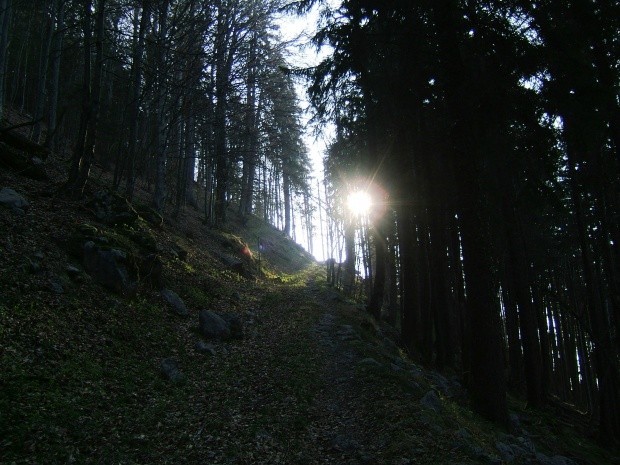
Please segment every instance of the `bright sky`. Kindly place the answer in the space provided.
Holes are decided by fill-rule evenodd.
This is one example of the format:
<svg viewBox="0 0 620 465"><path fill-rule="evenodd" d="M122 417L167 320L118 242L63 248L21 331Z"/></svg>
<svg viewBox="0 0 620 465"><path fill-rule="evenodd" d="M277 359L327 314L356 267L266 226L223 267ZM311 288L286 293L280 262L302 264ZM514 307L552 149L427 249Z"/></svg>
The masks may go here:
<svg viewBox="0 0 620 465"><path fill-rule="evenodd" d="M325 50L319 51L309 42L315 31L318 20L318 11L316 7L304 16L290 15L285 15L278 21L284 41L290 42L288 59L291 65L297 67L315 66L329 51ZM327 143L332 134L330 127L317 137L313 133L313 129L310 125L306 124L305 142L310 154L313 165L313 177L322 180L323 176L323 158ZM305 117L307 122L311 116L304 83L298 83L296 89L302 106L306 111Z"/></svg>
<svg viewBox="0 0 620 465"><path fill-rule="evenodd" d="M326 50L319 51L309 42L314 33L318 19L318 12L315 6L307 15L302 17L294 15L285 15L278 22L284 40L290 43L288 59L291 66L299 67L312 66L318 64L321 58L330 52ZM321 189L323 178L323 159L327 145L333 134L333 129L329 127L325 128L318 136L314 134L314 128L308 123L311 116L304 83L299 83L296 87L301 106L306 110L304 115L306 132L303 138L308 150L312 164L312 176L311 187L316 197L317 180L321 181ZM317 211L313 220L314 228L313 252L318 261L328 258L324 256L321 244L321 231L325 226L321 229L319 222L319 215ZM301 229L301 222L299 217L296 221L296 240L309 251L305 233ZM322 217L325 222L324 211ZM314 199L315 206L318 201Z"/></svg>

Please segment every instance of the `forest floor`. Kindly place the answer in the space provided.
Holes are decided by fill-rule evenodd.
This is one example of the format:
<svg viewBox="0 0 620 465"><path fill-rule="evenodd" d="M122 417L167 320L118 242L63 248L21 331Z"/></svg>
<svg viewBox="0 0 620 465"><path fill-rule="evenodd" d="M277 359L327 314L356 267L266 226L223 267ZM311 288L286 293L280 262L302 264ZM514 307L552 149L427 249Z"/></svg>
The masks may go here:
<svg viewBox="0 0 620 465"><path fill-rule="evenodd" d="M30 207L24 215L0 208L0 464L426 464L618 464L618 456L595 445L587 431L587 418L569 409L528 410L522 401L511 398L513 428L509 433L481 419L468 409L466 392L455 375L426 369L409 360L398 346L393 328L373 322L358 304L326 285L324 268L275 229L252 217L246 225L232 212L227 231L210 230L201 221L201 213L188 208L176 218L167 218L164 227L149 230L162 260L165 285L183 298L190 315L183 317L171 312L157 288L143 281L132 298L108 292L84 271L68 240L85 227L131 248L122 230L96 221L87 199L108 183L105 174L95 175L85 201L69 201L55 194L58 185L28 179L0 170L0 187L11 187L30 201ZM243 338L230 341L212 341L206 354L195 346L201 339L197 317L201 308L235 314L243 321ZM247 274L232 272L224 255L245 253L230 247L235 242L254 251ZM161 361L173 358L183 376L175 383L161 374ZM141 190L135 202L148 202L148 193ZM260 240L264 247L259 257L253 246Z"/></svg>

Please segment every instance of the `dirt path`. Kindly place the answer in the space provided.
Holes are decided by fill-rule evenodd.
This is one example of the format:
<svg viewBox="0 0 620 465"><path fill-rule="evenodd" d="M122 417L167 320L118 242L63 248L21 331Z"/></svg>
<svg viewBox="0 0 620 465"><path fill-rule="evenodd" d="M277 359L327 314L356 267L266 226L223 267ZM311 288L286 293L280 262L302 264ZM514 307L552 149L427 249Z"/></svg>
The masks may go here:
<svg viewBox="0 0 620 465"><path fill-rule="evenodd" d="M383 456L389 445L389 430L385 422L396 419L388 415L382 419L373 415L373 402L382 403L382 396L387 395L397 402L406 401L398 387L390 392L375 384L383 367L378 361L365 352L372 349L372 342L364 340L363 329L365 318L359 308L345 302L333 290L322 288L311 280L303 293L318 306L322 313L310 331L318 349L321 353L320 387L309 410L309 422L303 444L304 452L301 463L312 464L333 464L410 463L406 458L394 460ZM347 317L356 314L357 318L351 322ZM378 376L368 376L369 372Z"/></svg>
<svg viewBox="0 0 620 465"><path fill-rule="evenodd" d="M337 463L344 464L373 463L372 457L369 453L375 445L368 443L368 431L363 431L358 417L361 410L357 404L359 398L356 394L356 382L355 367L360 359L359 355L343 344L350 337L355 337L353 331L349 332L346 327L338 326L336 316L327 308L314 329L320 344L325 354L323 372L323 388L318 392L312 410L312 422L308 428L308 443L315 444L316 456L308 463Z"/></svg>

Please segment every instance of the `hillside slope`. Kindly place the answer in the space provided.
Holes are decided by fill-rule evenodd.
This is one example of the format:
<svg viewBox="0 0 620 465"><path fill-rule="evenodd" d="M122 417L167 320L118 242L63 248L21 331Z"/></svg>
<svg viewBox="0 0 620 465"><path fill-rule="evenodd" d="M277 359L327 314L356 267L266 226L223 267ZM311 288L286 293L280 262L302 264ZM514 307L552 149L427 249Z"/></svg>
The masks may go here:
<svg viewBox="0 0 620 465"><path fill-rule="evenodd" d="M0 172L0 188L10 187L29 201L27 209L0 208L0 463L31 464L97 463L106 464L337 464L425 464L450 463L617 464L617 457L596 447L575 427L585 423L575 412L530 412L519 401L512 401L513 431L499 431L470 412L465 391L457 378L426 370L407 359L394 341L391 329L375 325L358 306L325 285L324 271L303 249L254 217L244 224L234 215L227 231L208 230L198 212L188 210L177 219L156 217L146 206L148 195L142 191L133 207L105 190L105 174L101 172L83 201L70 201L56 195L48 182L27 180L11 172ZM223 323L227 332L211 339L208 320ZM185 306L169 296L178 296Z"/></svg>

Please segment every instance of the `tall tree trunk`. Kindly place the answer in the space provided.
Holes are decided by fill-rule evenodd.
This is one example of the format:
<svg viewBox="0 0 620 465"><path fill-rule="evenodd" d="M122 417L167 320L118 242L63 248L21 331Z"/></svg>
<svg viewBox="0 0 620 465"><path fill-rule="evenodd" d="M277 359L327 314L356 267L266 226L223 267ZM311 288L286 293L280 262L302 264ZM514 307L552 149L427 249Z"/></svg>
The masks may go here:
<svg viewBox="0 0 620 465"><path fill-rule="evenodd" d="M443 187L437 181L432 191L436 202L430 214L429 228L430 232L430 260L431 294L430 308L434 326L436 364L440 369L446 366L452 366L454 361L453 331L451 323L451 317L452 309L450 303L450 292L447 281L449 273L447 253L448 247L448 228L446 223L447 217L443 198Z"/></svg>
<svg viewBox="0 0 620 465"><path fill-rule="evenodd" d="M574 165L578 154L585 149L579 145L582 141L578 133L579 129L572 114L566 114L565 119L565 132L567 140L567 154L570 180L571 195L581 255L582 267L586 290L588 313L592 330L592 336L594 344L594 359L598 381L599 393L599 434L602 442L612 444L620 442L620 405L618 397L618 361L611 338L606 317L595 286L595 274L586 227L586 222L580 185L577 177L579 173Z"/></svg>
<svg viewBox="0 0 620 465"><path fill-rule="evenodd" d="M65 0L54 0L54 11L56 16L55 23L55 30L53 38L50 60L49 101L49 105L47 117L47 133L44 145L52 151L56 151L57 139L57 115L59 94L60 74L60 68L62 53L62 48L64 33Z"/></svg>
<svg viewBox="0 0 620 465"><path fill-rule="evenodd" d="M504 375L503 348L501 337L501 323L494 296L492 266L489 252L486 246L489 242L488 233L483 226L487 223L480 215L482 207L479 202L480 195L477 184L481 181L473 173L461 170L461 197L464 201L460 211L466 292L466 305L471 332L470 336L471 372L472 377L471 390L473 404L478 411L489 419L506 424L508 417ZM473 170L469 167L461 167L465 170Z"/></svg>
<svg viewBox="0 0 620 465"><path fill-rule="evenodd" d="M194 136L195 127L192 104L189 104L187 123L185 130L186 131L184 153L184 171L185 175L184 190L184 203L198 209L197 201L194 189L194 181L196 160Z"/></svg>
<svg viewBox="0 0 620 465"><path fill-rule="evenodd" d="M166 106L166 97L168 91L164 74L165 70L164 66L166 54L166 43L168 27L168 13L170 0L164 0L159 7L159 27L156 54L156 60L157 78L158 82L156 90L157 126L155 133L156 165L155 187L153 198L153 206L157 212L163 213L165 203L166 189L166 147L167 147L165 110Z"/></svg>
<svg viewBox="0 0 620 465"><path fill-rule="evenodd" d="M411 206L402 204L398 208L398 226L399 248L401 259L401 329L403 342L412 355L419 347L419 337L417 337L420 320L420 308L419 289L416 262L415 258L417 245L415 230L412 217ZM407 198L402 196L404 192L398 194L400 198Z"/></svg>
<svg viewBox="0 0 620 465"><path fill-rule="evenodd" d="M345 221L344 242L345 240L345 254L346 258L345 262L343 284L343 290L345 294L351 296L354 290L356 257L355 252L355 225L353 219L349 217Z"/></svg>
<svg viewBox="0 0 620 465"><path fill-rule="evenodd" d="M137 39L134 46L131 71L132 80L131 85L132 93L129 111L129 119L130 123L129 128L128 153L128 169L126 181L125 193L130 202L133 198L136 179L137 140L138 130L141 87L142 67L142 59L144 47L144 38L150 14L149 15L150 0L142 0L141 5L141 13L138 30L134 30L134 34L137 34ZM135 15L139 8L135 8Z"/></svg>
<svg viewBox="0 0 620 465"><path fill-rule="evenodd" d="M256 74L257 62L257 39L255 34L250 42L250 55L248 61L248 72L246 96L247 113L246 116L246 134L245 147L243 157L243 173L241 190L240 211L242 215L248 215L252 213L252 205L254 182L256 167L258 130L257 125L256 90L257 78Z"/></svg>
<svg viewBox="0 0 620 465"><path fill-rule="evenodd" d="M517 218L513 206L505 197L503 206L504 212L504 220L510 266L509 267L511 287L519 310L519 321L524 357L524 369L528 404L533 407L540 407L544 402L542 383L542 371L540 345L538 338L538 323L535 308L532 301L529 282L530 268L526 258L527 250L525 246L521 225Z"/></svg>
<svg viewBox="0 0 620 465"><path fill-rule="evenodd" d="M374 280L369 301L368 310L375 320L379 321L381 317L381 312L384 299L384 289L385 289L388 253L386 238L386 224L387 218L383 217L374 219L374 223L371 231L372 237L372 242L375 252L375 269Z"/></svg>
<svg viewBox="0 0 620 465"><path fill-rule="evenodd" d="M0 0L0 125L4 116L5 103L6 75L8 56L9 33L11 18L11 4L12 0Z"/></svg>
<svg viewBox="0 0 620 465"><path fill-rule="evenodd" d="M536 283L533 287L533 302L536 313L538 332L540 339L541 355L542 381L541 385L544 400L548 397L550 391L551 381L552 366L551 357L551 347L547 325L545 302L541 296L541 283Z"/></svg>
<svg viewBox="0 0 620 465"><path fill-rule="evenodd" d="M76 196L79 189L77 185L77 181L80 171L82 161L85 156L85 147L86 133L91 115L91 55L92 29L91 20L92 0L83 0L83 10L82 27L84 39L82 88L82 104L79 128L76 143L73 154L72 159L67 186L70 191L70 195Z"/></svg>
<svg viewBox="0 0 620 465"><path fill-rule="evenodd" d="M388 248L388 256L386 277L388 292L388 305L387 319L388 323L394 327L397 325L399 313L398 302L398 288L399 264L399 259L397 251L396 236L396 219L393 212L387 220L389 229L387 244Z"/></svg>
<svg viewBox="0 0 620 465"><path fill-rule="evenodd" d="M37 82L36 103L33 119L34 123L31 134L31 138L35 143L39 143L41 132L42 123L46 100L47 80L48 67L50 60L50 53L53 35L54 35L54 18L57 13L57 8L58 0L55 0L53 5L49 6L49 11L43 13L46 17L46 31L43 40L39 68L39 74Z"/></svg>
<svg viewBox="0 0 620 465"><path fill-rule="evenodd" d="M508 357L510 373L509 380L509 384L511 388L521 391L523 382L523 358L521 342L519 335L519 322L517 306L509 289L507 284L510 280L510 275L508 270L504 270L505 279L502 283L502 298L504 306L507 338L508 342Z"/></svg>
<svg viewBox="0 0 620 465"><path fill-rule="evenodd" d="M466 306L471 332L471 395L474 408L484 416L499 423L508 424L508 414L504 373L504 356L499 309L495 298L496 290L494 286L492 257L488 248L490 241L488 206L485 199L483 168L485 154L481 151L480 130L492 115L485 113L478 99L479 73L474 73L466 66L460 53L461 25L462 18L454 0L443 0L437 4L434 18L438 28L441 51L448 67L445 77L447 104L454 124L452 138L452 157L459 201L458 216L460 221L466 292ZM482 61L482 56L475 56L476 60Z"/></svg>
<svg viewBox="0 0 620 465"><path fill-rule="evenodd" d="M227 198L229 191L231 161L227 149L227 134L226 121L227 101L230 82L230 77L232 69L234 48L232 43L234 31L232 29L232 16L234 12L228 9L228 5L224 5L222 1L218 1L217 25L215 59L215 91L216 103L214 119L215 143L216 175L215 197L214 201L215 225L220 226L226 222Z"/></svg>
<svg viewBox="0 0 620 465"><path fill-rule="evenodd" d="M283 165L282 177L282 181L284 208L284 231L285 235L290 236L291 234L291 183L289 173L288 161L284 161Z"/></svg>
<svg viewBox="0 0 620 465"><path fill-rule="evenodd" d="M76 198L81 197L90 173L90 169L93 161L98 122L103 61L103 48L105 13L105 0L98 0L96 12L95 36L96 58L91 80L91 43L92 39L91 18L92 0L83 0L84 12L83 25L85 49L84 54L84 66L82 112L76 148L73 155L71 168L67 185L67 189L70 195Z"/></svg>

